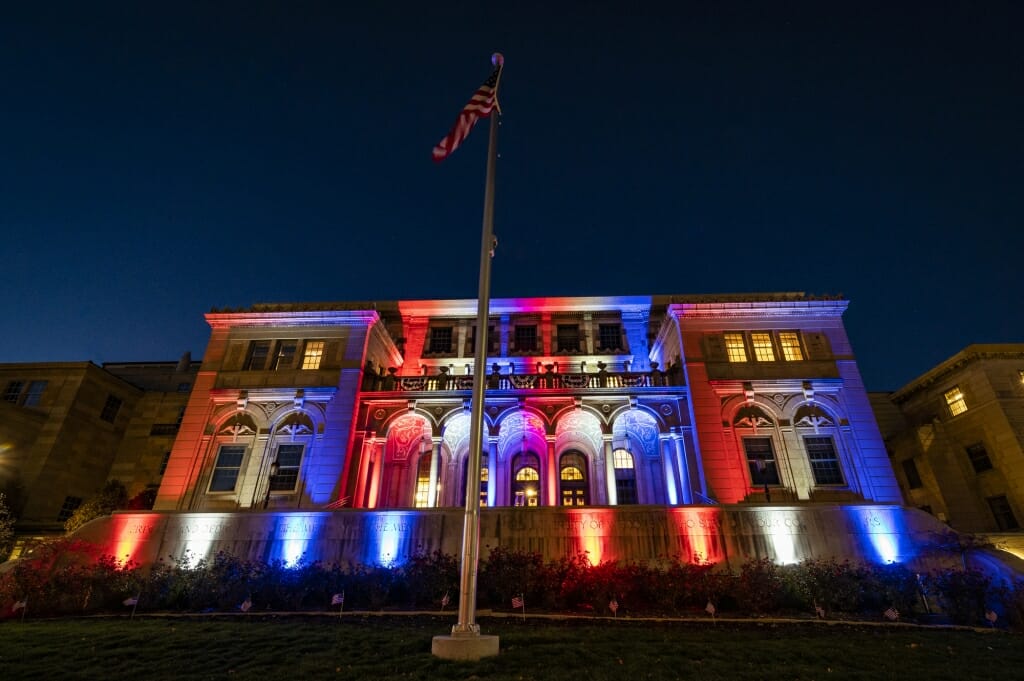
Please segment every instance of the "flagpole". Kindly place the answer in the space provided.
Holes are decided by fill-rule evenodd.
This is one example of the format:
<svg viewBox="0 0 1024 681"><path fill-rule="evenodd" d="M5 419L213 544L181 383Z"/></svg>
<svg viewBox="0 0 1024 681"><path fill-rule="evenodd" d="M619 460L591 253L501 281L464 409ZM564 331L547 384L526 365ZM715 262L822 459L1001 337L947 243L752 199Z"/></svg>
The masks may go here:
<svg viewBox="0 0 1024 681"><path fill-rule="evenodd" d="M497 115L492 111L490 123L480 254L477 321L474 360L474 377L471 404L471 429L466 478L464 522L461 558L460 593L457 623L453 626L450 637L438 636L433 639L432 651L434 655L448 659L474 660L498 654L499 645L498 636L482 636L475 620L479 547L480 500L479 495L480 459L483 442L484 408L490 291L491 262L493 250L493 214L498 131L500 108L495 104ZM491 57L495 67L503 65L503 56L497 53Z"/></svg>

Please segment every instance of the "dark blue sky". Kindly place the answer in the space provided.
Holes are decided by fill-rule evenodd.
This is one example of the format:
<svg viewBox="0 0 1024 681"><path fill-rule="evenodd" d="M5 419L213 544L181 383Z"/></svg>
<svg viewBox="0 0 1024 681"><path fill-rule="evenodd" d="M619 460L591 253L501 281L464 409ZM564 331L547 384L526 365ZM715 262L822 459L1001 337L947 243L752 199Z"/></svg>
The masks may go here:
<svg viewBox="0 0 1024 681"><path fill-rule="evenodd" d="M200 357L209 333L201 314L211 308L266 302L475 296L486 140L481 126L449 160L435 167L429 153L488 70L492 50L506 54L495 228L500 240L493 276L493 296L801 291L843 294L852 301L845 319L869 389L895 388L972 342L1023 342L1024 154L1024 3L990 1L954 3L710 3L632 7L632 3L509 3L390 3L353 10L344 3L160 3L83 3L8 11L0 27L0 229L1 361L176 359L187 348Z"/></svg>

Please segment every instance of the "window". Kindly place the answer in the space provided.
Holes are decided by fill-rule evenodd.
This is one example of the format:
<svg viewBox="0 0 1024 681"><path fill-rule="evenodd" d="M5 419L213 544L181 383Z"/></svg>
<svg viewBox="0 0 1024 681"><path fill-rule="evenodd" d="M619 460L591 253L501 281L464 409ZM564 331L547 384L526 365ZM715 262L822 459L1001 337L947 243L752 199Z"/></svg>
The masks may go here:
<svg viewBox="0 0 1024 681"><path fill-rule="evenodd" d="M494 325L488 325L488 333L487 350L488 354L493 354L497 353L500 341L500 337ZM475 354L476 348L476 326L470 327L469 346L469 353Z"/></svg>
<svg viewBox="0 0 1024 681"><path fill-rule="evenodd" d="M746 362L747 358L744 340L744 335L741 333L725 333L724 336L728 359L729 362Z"/></svg>
<svg viewBox="0 0 1024 681"><path fill-rule="evenodd" d="M748 437L743 439L743 444L747 460L752 483L756 485L780 485L774 454L771 437Z"/></svg>
<svg viewBox="0 0 1024 681"><path fill-rule="evenodd" d="M957 385L944 393L946 403L952 416L957 416L966 412L968 409L962 392Z"/></svg>
<svg viewBox="0 0 1024 681"><path fill-rule="evenodd" d="M300 444L285 444L278 447L277 453L278 473L270 480L270 491L294 491L296 485L304 446Z"/></svg>
<svg viewBox="0 0 1024 681"><path fill-rule="evenodd" d="M245 445L221 445L216 461L209 488L209 492L230 492L234 491L246 449Z"/></svg>
<svg viewBox="0 0 1024 681"><path fill-rule="evenodd" d="M278 341L271 368L273 370L289 369L293 367L298 345L298 340L282 340Z"/></svg>
<svg viewBox="0 0 1024 681"><path fill-rule="evenodd" d="M579 327L576 325L560 325L557 326L556 352L580 352L580 342Z"/></svg>
<svg viewBox="0 0 1024 681"><path fill-rule="evenodd" d="M806 436L804 441L811 467L814 480L816 485L843 485L844 481L832 437Z"/></svg>
<svg viewBox="0 0 1024 681"><path fill-rule="evenodd" d="M1020 528L1006 495L1001 495L988 498L987 500L997 525L1000 530L1011 530Z"/></svg>
<svg viewBox="0 0 1024 681"><path fill-rule="evenodd" d="M428 353L433 354L448 355L452 353L453 327L449 326L443 327L431 327L428 348Z"/></svg>
<svg viewBox="0 0 1024 681"><path fill-rule="evenodd" d="M804 358L801 346L799 333L794 331L785 331L779 333L779 343L782 353L784 361L800 361Z"/></svg>
<svg viewBox="0 0 1024 681"><path fill-rule="evenodd" d="M560 461L560 482L561 502L563 506L585 506L589 501L588 487L586 476L587 464L583 455L578 452L571 451L562 455Z"/></svg>
<svg viewBox="0 0 1024 681"><path fill-rule="evenodd" d="M429 497L430 479L431 461L432 453L429 451L420 456L417 471L417 479L414 500L414 507L419 508L424 508L429 507Z"/></svg>
<svg viewBox="0 0 1024 681"><path fill-rule="evenodd" d="M17 404L25 382L20 381L12 381L8 383L3 396L4 401Z"/></svg>
<svg viewBox="0 0 1024 681"><path fill-rule="evenodd" d="M615 479L617 503L621 505L635 504L638 502L636 480L633 456L626 450L620 449L613 452L613 460Z"/></svg>
<svg viewBox="0 0 1024 681"><path fill-rule="evenodd" d="M966 447L966 451L971 464L975 472L978 473L989 470L993 468L992 464L986 449L983 443L977 443Z"/></svg>
<svg viewBox="0 0 1024 681"><path fill-rule="evenodd" d="M169 451L163 454L159 467L158 471L158 475L163 476L167 468L171 454L171 452Z"/></svg>
<svg viewBox="0 0 1024 681"><path fill-rule="evenodd" d="M771 334L767 332L752 332L751 339L755 360L759 362L771 362L775 361L774 348L773 350Z"/></svg>
<svg viewBox="0 0 1024 681"><path fill-rule="evenodd" d="M515 343L515 350L518 352L532 352L537 351L537 327L534 325L518 325L514 327Z"/></svg>
<svg viewBox="0 0 1024 681"><path fill-rule="evenodd" d="M539 458L531 452L516 456L513 462L512 498L515 506L525 506L534 507L539 505L540 491Z"/></svg>
<svg viewBox="0 0 1024 681"><path fill-rule="evenodd" d="M191 383L187 382L178 383L177 390L178 393L188 393L191 388Z"/></svg>
<svg viewBox="0 0 1024 681"><path fill-rule="evenodd" d="M263 341L253 341L250 345L248 353L243 369L255 371L265 370L270 351L271 341L265 340Z"/></svg>
<svg viewBox="0 0 1024 681"><path fill-rule="evenodd" d="M100 419L113 424L122 405L122 400L112 395L108 395L105 403L100 415Z"/></svg>
<svg viewBox="0 0 1024 681"><path fill-rule="evenodd" d="M82 503L83 499L79 497L71 496L66 496L58 515L58 521L63 522L67 521Z"/></svg>
<svg viewBox="0 0 1024 681"><path fill-rule="evenodd" d="M902 462L902 467L908 482L908 487L911 489L918 489L924 487L914 460L912 459L907 459Z"/></svg>
<svg viewBox="0 0 1024 681"><path fill-rule="evenodd" d="M485 452L481 454L480 471L480 482L479 486L480 506L486 508L488 496L487 491L489 477L488 460L488 454Z"/></svg>
<svg viewBox="0 0 1024 681"><path fill-rule="evenodd" d="M30 382L27 390L23 398L22 403L25 406L37 406L40 402L42 396L45 391L47 385L47 381L34 381Z"/></svg>
<svg viewBox="0 0 1024 681"><path fill-rule="evenodd" d="M599 345L598 350L603 351L613 351L622 350L621 328L621 324L599 324L598 331L598 337Z"/></svg>
<svg viewBox="0 0 1024 681"><path fill-rule="evenodd" d="M320 368L324 350L325 341L307 341L305 345L302 366L302 370L316 370Z"/></svg>

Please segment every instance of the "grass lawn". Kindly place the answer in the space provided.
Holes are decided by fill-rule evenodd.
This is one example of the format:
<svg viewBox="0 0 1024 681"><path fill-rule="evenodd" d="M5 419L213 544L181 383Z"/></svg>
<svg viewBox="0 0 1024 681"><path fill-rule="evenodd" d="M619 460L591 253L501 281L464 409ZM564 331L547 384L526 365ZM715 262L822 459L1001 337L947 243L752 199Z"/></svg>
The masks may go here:
<svg viewBox="0 0 1024 681"><path fill-rule="evenodd" d="M475 663L456 663L435 659L430 653L432 636L448 633L455 617L348 615L341 618L326 616L149 617L7 622L0 624L0 679L145 679L251 679L270 680L343 679L575 680L718 679L956 679L1020 679L1024 673L1024 636L998 632L849 624L727 622L721 621L643 622L623 620L480 619L483 633L500 635L501 655Z"/></svg>

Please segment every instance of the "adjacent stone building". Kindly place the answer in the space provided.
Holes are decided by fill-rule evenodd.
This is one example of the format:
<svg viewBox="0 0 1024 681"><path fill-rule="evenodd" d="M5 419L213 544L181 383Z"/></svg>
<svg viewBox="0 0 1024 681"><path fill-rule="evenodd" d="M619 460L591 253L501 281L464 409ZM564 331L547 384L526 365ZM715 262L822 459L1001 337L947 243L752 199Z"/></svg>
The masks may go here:
<svg viewBox="0 0 1024 681"><path fill-rule="evenodd" d="M926 510L958 531L992 533L1019 529L1024 518L1024 344L971 345L893 393L873 394L872 399L901 489L908 504Z"/></svg>
<svg viewBox="0 0 1024 681"><path fill-rule="evenodd" d="M89 362L0 364L0 489L6 493L21 534L46 533L61 530L63 523L83 500L97 493L108 479L116 478L125 483L130 497L158 485L199 365L186 356L181 362L107 364L101 367Z"/></svg>

